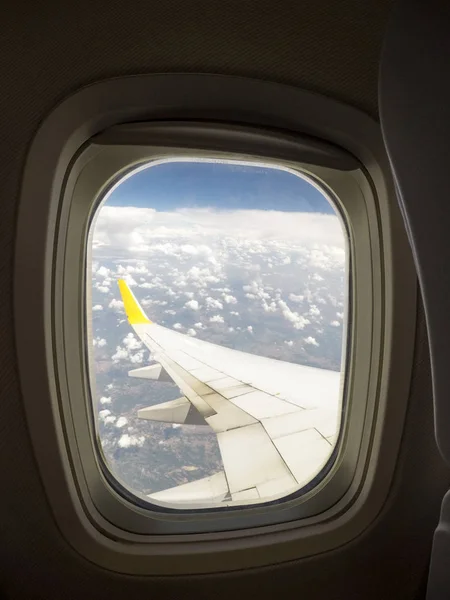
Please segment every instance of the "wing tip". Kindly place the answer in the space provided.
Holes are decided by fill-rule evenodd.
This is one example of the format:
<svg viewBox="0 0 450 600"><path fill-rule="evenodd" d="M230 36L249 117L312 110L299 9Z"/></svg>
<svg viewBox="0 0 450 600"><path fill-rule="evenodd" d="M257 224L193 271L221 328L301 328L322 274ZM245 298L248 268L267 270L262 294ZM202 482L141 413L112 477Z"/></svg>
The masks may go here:
<svg viewBox="0 0 450 600"><path fill-rule="evenodd" d="M124 279L119 279L118 284L125 310L128 320L131 325L140 324L151 324L152 322L146 315L133 293Z"/></svg>

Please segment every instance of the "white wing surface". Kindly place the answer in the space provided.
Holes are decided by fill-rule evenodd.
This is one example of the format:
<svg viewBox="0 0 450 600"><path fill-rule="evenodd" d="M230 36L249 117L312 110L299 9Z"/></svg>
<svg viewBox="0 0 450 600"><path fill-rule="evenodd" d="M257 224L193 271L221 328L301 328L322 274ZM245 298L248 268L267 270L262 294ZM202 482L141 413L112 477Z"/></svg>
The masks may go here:
<svg viewBox="0 0 450 600"><path fill-rule="evenodd" d="M148 348L156 364L129 372L131 376L155 379L170 378L177 384L183 396L176 400L140 410L138 416L145 419L188 424L207 424L216 433L223 463L223 472L212 476L151 495L152 499L164 502L214 506L225 503L270 500L289 494L310 482L330 458L340 421L340 373L298 365L254 355L216 345L184 335L155 324L148 319L125 281L120 280L119 284L128 320L138 336Z"/></svg>

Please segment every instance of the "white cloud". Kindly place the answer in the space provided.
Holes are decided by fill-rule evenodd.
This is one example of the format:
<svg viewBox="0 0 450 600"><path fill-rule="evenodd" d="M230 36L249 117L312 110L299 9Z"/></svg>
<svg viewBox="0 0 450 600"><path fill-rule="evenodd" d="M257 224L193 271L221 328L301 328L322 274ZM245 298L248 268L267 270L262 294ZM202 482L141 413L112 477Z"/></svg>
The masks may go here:
<svg viewBox="0 0 450 600"><path fill-rule="evenodd" d="M243 286L243 290L247 292L251 292L252 294L256 296L259 293L260 289L258 283L254 280L248 284Z"/></svg>
<svg viewBox="0 0 450 600"><path fill-rule="evenodd" d="M214 315L208 320L212 323L224 323L224 318L220 315Z"/></svg>
<svg viewBox="0 0 450 600"><path fill-rule="evenodd" d="M99 348L103 347L107 345L107 343L106 339L98 337L97 337L93 339L93 346L95 347L99 347Z"/></svg>
<svg viewBox="0 0 450 600"><path fill-rule="evenodd" d="M194 328L190 328L187 330L187 334L193 337L194 337L198 334L197 333Z"/></svg>
<svg viewBox="0 0 450 600"><path fill-rule="evenodd" d="M271 312L275 313L277 310L277 305L273 300L269 305L264 298L261 302L262 304L262 306L265 312Z"/></svg>
<svg viewBox="0 0 450 600"><path fill-rule="evenodd" d="M295 343L291 340L287 340L289 341L284 341L284 345L285 344L290 347L292 347L294 344Z"/></svg>
<svg viewBox="0 0 450 600"><path fill-rule="evenodd" d="M97 311L101 311L103 310L103 306L99 304L96 304L98 305L93 306L92 311L97 312Z"/></svg>
<svg viewBox="0 0 450 600"><path fill-rule="evenodd" d="M276 312L276 305L272 302L270 306L266 301L271 298L269 293L265 291L264 286L259 281L253 280L247 285L243 285L243 290L247 292L245 295L248 299L254 300L259 299L263 308L267 312Z"/></svg>
<svg viewBox="0 0 450 600"><path fill-rule="evenodd" d="M331 326L336 327L340 327L341 323L339 321L335 320L330 323Z"/></svg>
<svg viewBox="0 0 450 600"><path fill-rule="evenodd" d="M125 269L126 272L132 274L148 274L148 270L144 262L140 261L137 261L136 265L127 265Z"/></svg>
<svg viewBox="0 0 450 600"><path fill-rule="evenodd" d="M222 302L209 296L205 299L206 305L209 308L214 309L218 309L222 310L223 306Z"/></svg>
<svg viewBox="0 0 450 600"><path fill-rule="evenodd" d="M333 271L344 268L345 262L345 251L343 247L340 247L324 245L319 247L317 246L312 249L309 254L309 259L308 263L311 268L317 268L326 271Z"/></svg>
<svg viewBox="0 0 450 600"><path fill-rule="evenodd" d="M237 303L237 299L234 296L225 294L223 297L224 300L226 304L235 304Z"/></svg>
<svg viewBox="0 0 450 600"><path fill-rule="evenodd" d="M128 419L125 417L119 417L116 423L116 427L119 428L121 428L128 424Z"/></svg>
<svg viewBox="0 0 450 600"><path fill-rule="evenodd" d="M195 256L199 254L204 254L208 255L212 253L212 250L207 246L203 245L197 246L190 244L183 244L180 248L181 252L188 255Z"/></svg>
<svg viewBox="0 0 450 600"><path fill-rule="evenodd" d="M320 316L320 311L317 305L312 304L310 307L309 312L310 315L313 316Z"/></svg>
<svg viewBox="0 0 450 600"><path fill-rule="evenodd" d="M289 293L289 298L291 301L299 303L303 302L304 298L304 295L296 295L292 293L290 295Z"/></svg>
<svg viewBox="0 0 450 600"><path fill-rule="evenodd" d="M136 436L127 434L123 434L118 441L118 445L120 448L141 447L145 444L145 436Z"/></svg>
<svg viewBox="0 0 450 600"><path fill-rule="evenodd" d="M123 343L125 347L119 346L116 347L116 352L112 356L113 363L117 363L123 361L127 361L133 364L141 364L144 359L144 354L145 350L141 348L143 345L131 332L123 339Z"/></svg>
<svg viewBox="0 0 450 600"><path fill-rule="evenodd" d="M119 300L115 299L112 299L108 306L113 310L116 312L124 312L124 306L123 301Z"/></svg>
<svg viewBox="0 0 450 600"><path fill-rule="evenodd" d="M98 216L94 234L95 246L99 249L110 248L119 249L129 253L162 254L168 256L202 256L214 264L214 256L209 241L233 232L234 236L250 242L257 241L282 240L291 241L299 245L326 245L335 257L341 264L345 257L345 239L339 219L334 215L329 214L288 212L264 210L219 210L208 208L198 208L182 209L170 212L158 212L150 208L102 206ZM323 265L323 256L317 255L312 258L318 266ZM165 243L154 242L159 239L164 239ZM183 237L183 243L177 243Z"/></svg>
<svg viewBox="0 0 450 600"><path fill-rule="evenodd" d="M239 316L239 312L235 311L230 311L230 314L235 316Z"/></svg>
<svg viewBox="0 0 450 600"><path fill-rule="evenodd" d="M304 341L306 344L311 345L318 347L319 345L319 344L314 337L310 336L306 338L305 337Z"/></svg>
<svg viewBox="0 0 450 600"><path fill-rule="evenodd" d="M137 339L133 333L128 333L126 337L124 338L122 342L127 349L131 351L141 349L143 345L141 341Z"/></svg>
<svg viewBox="0 0 450 600"><path fill-rule="evenodd" d="M130 362L134 364L140 364L143 362L144 358L144 351L140 351L130 357Z"/></svg>
<svg viewBox="0 0 450 600"><path fill-rule="evenodd" d="M303 329L307 325L311 322L306 318L291 310L288 306L283 300L279 300L278 304L285 319L293 323L295 329Z"/></svg>
<svg viewBox="0 0 450 600"><path fill-rule="evenodd" d="M117 346L116 351L111 357L114 363L118 363L122 361L129 362L135 364L139 364L143 362L144 358L144 350L140 350L136 352L136 349L142 347L142 343L137 341L136 339L132 340L128 336L122 341L126 340L129 345L128 347ZM132 336L134 334L128 334Z"/></svg>
<svg viewBox="0 0 450 600"><path fill-rule="evenodd" d="M110 288L106 286L96 285L96 289L100 291L102 293L109 293L110 289Z"/></svg>
<svg viewBox="0 0 450 600"><path fill-rule="evenodd" d="M253 331L253 327L251 326L247 326L247 332L248 330L251 334Z"/></svg>
<svg viewBox="0 0 450 600"><path fill-rule="evenodd" d="M109 277L110 273L110 270L104 266L101 266L101 267L97 269L96 274L104 278Z"/></svg>
<svg viewBox="0 0 450 600"><path fill-rule="evenodd" d="M191 300L185 303L185 307L195 311L199 310L200 307L198 301L194 300Z"/></svg>
<svg viewBox="0 0 450 600"><path fill-rule="evenodd" d="M200 322L198 322L194 324L194 327L198 329L203 329L206 327Z"/></svg>
<svg viewBox="0 0 450 600"><path fill-rule="evenodd" d="M181 323L175 323L173 326L174 329L179 330L183 329L183 325L182 327Z"/></svg>
<svg viewBox="0 0 450 600"><path fill-rule="evenodd" d="M105 397L105 396L100 398L100 403L104 405L105 404L111 404L111 397Z"/></svg>
<svg viewBox="0 0 450 600"><path fill-rule="evenodd" d="M120 347L122 346L118 346L117 345L115 354L112 355L112 358L113 362L117 363L117 362L129 360L129 354L127 349Z"/></svg>
<svg viewBox="0 0 450 600"><path fill-rule="evenodd" d="M108 422L111 422L111 418L112 414L110 410L106 409L102 409L104 410L100 410L98 414L100 420L104 422L105 424L107 423L107 419L109 419Z"/></svg>
<svg viewBox="0 0 450 600"><path fill-rule="evenodd" d="M216 276L220 273L221 267L216 259L214 259L214 264L212 265L212 269L209 267L205 267L201 268L197 266L194 266L187 271L186 276L191 282L193 286L194 285L198 288L204 287L209 283L216 283L221 280ZM211 260L208 260L208 263L211 264Z"/></svg>

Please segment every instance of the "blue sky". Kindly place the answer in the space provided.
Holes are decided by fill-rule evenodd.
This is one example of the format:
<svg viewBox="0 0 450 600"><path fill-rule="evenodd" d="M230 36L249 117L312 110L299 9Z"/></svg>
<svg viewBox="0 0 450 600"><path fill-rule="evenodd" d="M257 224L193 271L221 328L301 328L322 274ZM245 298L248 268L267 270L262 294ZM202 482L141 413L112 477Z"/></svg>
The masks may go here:
<svg viewBox="0 0 450 600"><path fill-rule="evenodd" d="M314 187L302 178L282 170L233 164L196 162L170 162L146 169L137 173L125 181L112 193L107 202L107 206L129 206L154 208L158 211L169 211L181 208L214 208L222 210L256 209L261 210L276 210L286 212L315 212L332 214L334 211L323 195Z"/></svg>

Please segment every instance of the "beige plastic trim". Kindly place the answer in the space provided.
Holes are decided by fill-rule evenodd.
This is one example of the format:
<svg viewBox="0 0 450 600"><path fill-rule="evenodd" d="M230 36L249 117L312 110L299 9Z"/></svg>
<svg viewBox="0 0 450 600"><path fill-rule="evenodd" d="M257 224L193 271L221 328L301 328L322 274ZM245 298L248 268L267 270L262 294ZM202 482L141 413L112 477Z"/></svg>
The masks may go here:
<svg viewBox="0 0 450 600"><path fill-rule="evenodd" d="M92 419L92 406L82 407L78 399L83 396L90 402L90 391L84 383L89 379L88 366L79 362L79 348L83 348L82 357L90 354L89 337L83 332L79 335L85 321L90 322L90 315L83 315L81 327L78 321L83 314L84 290L90 297L90 282L84 279L86 260L85 248L88 244L88 229L100 200L111 182L118 181L120 173L130 173L140 165L151 164L155 166L171 159L185 159L193 156L192 151L162 147L108 146L104 148L96 145L85 152L94 156L86 165L86 153L80 157L83 166L72 191L69 180L65 193L71 201L67 234L62 234L60 255L64 261L58 269L59 273L69 273L70 277L58 281L62 291L55 290L57 298L61 298L61 312L66 316L56 356L64 358L59 371L66 374L68 390L73 398L71 412L75 421L74 434L89 488L98 490L99 466L93 447L97 443L96 424ZM237 529L252 525L257 526L306 517L319 513L341 499L351 482L359 451L364 419L365 403L360 403L348 413L345 425L351 431L350 436L343 431L340 450L334 466L316 486L302 497L285 499L281 518L278 504L271 506L254 506L249 510L229 511L217 510L193 517L180 510L171 514L155 514L153 518L164 519L166 532L192 532ZM365 202L357 172L344 171L265 158L264 164L286 168L308 179L315 185L321 181L325 195L330 190L346 199L345 206L339 207L351 214L350 222L359 223L356 233L349 231L349 246L347 256L354 254L355 243L363 249L349 267L351 281L364 280L364 310L359 312L358 320L366 326L359 328L361 338L349 345L355 358L349 362L359 374L353 386L353 395L367 398L370 362L359 358L370 355L372 342L373 282L367 275L371 270L371 248L366 242L370 234ZM123 511L123 501L116 503L106 487L92 497L98 510L112 522L130 528L137 533L152 532L155 526L148 518L149 501L146 497L147 511L143 518L138 517L133 502ZM252 156L197 150L195 158L224 160L231 159L249 162ZM351 313L347 321L348 326L355 318ZM133 510L135 518L132 522L129 510ZM76 162L73 167L74 176L78 171ZM80 240L86 240L85 244L80 246ZM64 346L64 339L71 341ZM253 158L254 164L262 164ZM179 125L181 138L183 128Z"/></svg>
<svg viewBox="0 0 450 600"><path fill-rule="evenodd" d="M409 249L399 212L389 200L393 193L377 126L361 114L323 98L281 86L235 78L175 75L134 78L104 82L83 90L57 108L40 129L31 148L24 175L16 248L15 321L19 366L30 433L40 473L56 522L68 542L82 555L105 568L136 574L200 573L246 568L308 556L338 547L356 537L375 519L388 495L400 441L408 396L414 339L416 281ZM299 131L325 139L352 153L363 165L362 169L346 171L294 161L289 165L323 182L340 201L349 225L354 261L353 329L350 345L348 413L339 457L328 477L310 494L275 507L256 507L238 511L226 524L227 514L192 516L155 514L133 505L112 489L87 455L93 446L82 432L88 421L86 377L77 378L84 388L73 387L84 362L83 323L84 291L82 281L88 218L95 194L116 174L133 164L165 153L192 153L192 148L135 144L100 144L82 147L101 128L121 121L172 117L176 97L185 118L192 118L203 106L207 96L211 117L234 121L240 106L243 122L258 123L264 140L264 127L282 127L298 139ZM223 136L216 134L217 150L207 149L207 155L236 155L236 137L225 152ZM270 160L267 152L258 153L256 148L245 158ZM87 174L95 163L102 183ZM75 201L83 193L89 192L88 202ZM354 460L345 462L346 452L352 448ZM187 82L186 95L174 94ZM346 483L339 487L339 468ZM341 490L331 499L334 484ZM100 170L102 157L108 156Z"/></svg>

